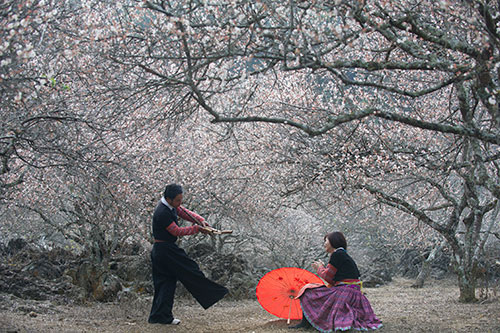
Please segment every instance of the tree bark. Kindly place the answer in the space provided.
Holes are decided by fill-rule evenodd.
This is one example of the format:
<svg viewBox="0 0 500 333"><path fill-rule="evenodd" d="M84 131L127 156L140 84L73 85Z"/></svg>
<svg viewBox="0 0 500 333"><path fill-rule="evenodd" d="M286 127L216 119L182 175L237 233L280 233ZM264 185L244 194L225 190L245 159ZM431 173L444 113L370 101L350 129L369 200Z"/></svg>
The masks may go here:
<svg viewBox="0 0 500 333"><path fill-rule="evenodd" d="M423 261L421 269L418 276L417 277L415 283L411 286L414 288L423 288L425 282L429 276L431 270L432 264L435 260L437 255L441 250L443 247L445 243L444 239L441 243L433 248L427 258Z"/></svg>
<svg viewBox="0 0 500 333"><path fill-rule="evenodd" d="M458 282L460 294L459 301L465 303L470 303L477 302L476 294L476 290L477 278L471 273L459 272L458 277Z"/></svg>

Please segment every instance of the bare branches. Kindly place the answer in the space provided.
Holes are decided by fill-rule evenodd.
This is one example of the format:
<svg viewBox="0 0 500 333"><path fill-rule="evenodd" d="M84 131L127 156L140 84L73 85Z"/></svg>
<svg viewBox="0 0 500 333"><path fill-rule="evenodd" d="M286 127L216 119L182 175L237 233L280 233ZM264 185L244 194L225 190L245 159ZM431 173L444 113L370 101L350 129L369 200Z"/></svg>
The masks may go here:
<svg viewBox="0 0 500 333"><path fill-rule="evenodd" d="M436 132L455 134L457 135L475 138L485 142L496 144L500 144L500 135L493 133L489 133L476 128L469 128L462 126L452 126L445 124L441 124L434 122L428 122L404 116L403 115L394 113L381 111L374 114L378 117L389 120L403 123L410 126L432 131L438 131Z"/></svg>
<svg viewBox="0 0 500 333"><path fill-rule="evenodd" d="M154 3L150 1L144 1L144 7L161 13L166 15L167 16L174 16L166 10L162 5L158 3Z"/></svg>
<svg viewBox="0 0 500 333"><path fill-rule="evenodd" d="M312 136L316 136L321 135L342 124L350 122L354 120L360 120L375 113L376 111L372 109L368 109L357 113L346 114L333 117L330 117L327 124L324 127L316 129L305 124L284 118L274 118L254 116L244 117L222 117L213 111L215 118L212 122L262 122L285 125L297 128Z"/></svg>
<svg viewBox="0 0 500 333"><path fill-rule="evenodd" d="M213 116L216 123L265 122L291 126L313 136L324 134L340 125L366 118L373 117L431 131L473 138L496 145L500 143L500 136L495 126L491 127L475 124L464 124L462 119L449 119L438 109L424 111L435 116L432 120L409 116L403 112L402 100L409 98L415 100L429 100L459 81L472 90L468 96L477 96L490 114L495 125L498 121L496 97L498 82L491 79L494 59L483 56L487 48L476 42L478 37L492 32L480 30L491 26L492 17L483 13L469 21L467 4L463 3L456 14L437 4L424 2L419 4L391 3L383 8L376 3L368 2L362 5L342 1L338 6L315 4L302 5L267 3L265 12L259 4L242 2L235 6L213 4L209 6L177 6L173 4L167 9L162 2L147 1L144 7L162 14L170 29L169 41L177 40L182 47L173 50L165 49L161 51L170 66L175 65L175 76L166 74L163 69L167 63L157 57L135 64L147 72L159 78L164 86L176 85L188 87L196 103ZM287 114L268 116L265 111L249 112L243 105L233 104L230 111L222 105L245 87L246 77L259 78L258 89L281 70L289 74L290 78L304 70L310 70L311 84L317 86L318 97L325 94L324 86L331 84L338 85L340 90L354 92L353 103L362 104L368 99L391 100L391 105L373 102L362 111L352 112L342 102L342 96L336 100L326 100L330 107L324 107L332 121L318 126L308 119L300 121ZM258 103L260 95L254 93L250 102ZM474 29L464 36L463 25ZM158 40L155 45L169 45L167 41ZM214 15L216 7L221 16ZM481 19L488 21L481 27ZM326 21L322 15L329 17Z"/></svg>
<svg viewBox="0 0 500 333"><path fill-rule="evenodd" d="M376 196L384 203L394 207L415 217L420 221L428 225L449 238L450 235L448 230L444 227L435 221L422 211L416 207L404 200L388 194L370 185L360 185L360 187L367 190L371 193Z"/></svg>

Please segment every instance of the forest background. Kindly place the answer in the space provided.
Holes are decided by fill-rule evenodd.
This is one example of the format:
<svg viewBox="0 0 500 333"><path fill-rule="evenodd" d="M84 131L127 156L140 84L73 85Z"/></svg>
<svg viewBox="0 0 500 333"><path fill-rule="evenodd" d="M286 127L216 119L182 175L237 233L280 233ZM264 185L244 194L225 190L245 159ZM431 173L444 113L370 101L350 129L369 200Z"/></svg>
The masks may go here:
<svg viewBox="0 0 500 333"><path fill-rule="evenodd" d="M408 251L417 251L422 267L417 285L423 285L433 260L441 253L448 255L450 271L456 275L460 301L476 302L478 285L485 276L498 284L500 237L499 209L500 187L500 2L483 0L465 1L293 1L77 1L7 1L1 5L0 46L1 129L0 138L0 241L8 251L18 238L45 251L60 249L85 259L68 271L87 269L87 285L99 275L101 285L109 285L118 255L146 254L151 244L151 216L166 183L175 182L185 185L185 206L205 217L215 228L235 230L231 235L185 239L182 246L194 252L212 253L244 264L237 284L247 291L255 286L255 277L276 267L295 266L308 269L312 259L327 259L321 245L325 232L343 230L360 265L384 269L404 258ZM209 271L216 264L206 261Z"/></svg>

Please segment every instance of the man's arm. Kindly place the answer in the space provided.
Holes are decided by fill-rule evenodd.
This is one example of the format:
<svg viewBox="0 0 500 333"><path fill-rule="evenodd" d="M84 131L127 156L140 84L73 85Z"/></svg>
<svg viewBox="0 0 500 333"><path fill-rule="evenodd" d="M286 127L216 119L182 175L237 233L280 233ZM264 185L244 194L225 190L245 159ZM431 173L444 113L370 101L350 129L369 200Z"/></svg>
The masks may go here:
<svg viewBox="0 0 500 333"><path fill-rule="evenodd" d="M204 226L209 226L209 225L205 220L204 218L194 212L191 211L180 205L177 209L177 213L179 217L187 221Z"/></svg>
<svg viewBox="0 0 500 333"><path fill-rule="evenodd" d="M172 222L166 229L169 233L176 237L188 235L192 235L198 233L200 229L200 225L195 225L187 227L180 227L174 222Z"/></svg>

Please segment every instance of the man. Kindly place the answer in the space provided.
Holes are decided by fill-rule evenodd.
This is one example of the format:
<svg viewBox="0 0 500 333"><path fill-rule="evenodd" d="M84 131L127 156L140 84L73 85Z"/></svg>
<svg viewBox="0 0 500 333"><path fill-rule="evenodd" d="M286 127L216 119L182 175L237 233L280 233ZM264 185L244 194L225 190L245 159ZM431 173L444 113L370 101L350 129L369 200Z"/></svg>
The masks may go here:
<svg viewBox="0 0 500 333"><path fill-rule="evenodd" d="M209 226L202 217L182 207L183 193L182 186L175 184L171 184L166 186L162 199L158 204L153 215L153 226L154 245L151 253L154 290L153 302L148 323L171 324L176 325L180 323L179 319L174 318L172 312L176 282L180 281L205 310L207 309L225 296L229 292L226 288L206 278L196 262L189 258L184 250L177 246L176 241L179 236L192 235L200 232L207 233L202 227ZM178 227L178 216L195 224L188 227Z"/></svg>

